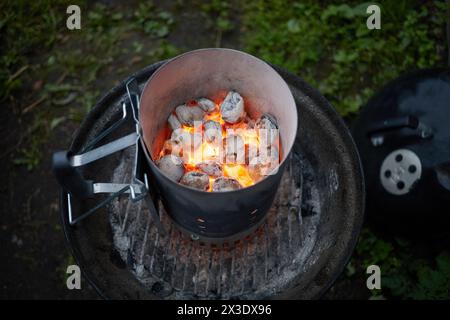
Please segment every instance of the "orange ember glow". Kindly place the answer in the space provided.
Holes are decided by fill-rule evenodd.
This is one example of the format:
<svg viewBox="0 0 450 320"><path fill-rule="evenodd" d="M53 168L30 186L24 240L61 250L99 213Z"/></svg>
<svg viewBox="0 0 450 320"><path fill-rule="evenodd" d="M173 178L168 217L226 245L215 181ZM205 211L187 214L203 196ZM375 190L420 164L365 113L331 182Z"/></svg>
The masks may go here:
<svg viewBox="0 0 450 320"><path fill-rule="evenodd" d="M192 136L196 135L202 137L201 144L196 148L193 147L197 145L194 140L188 148L183 147L182 154L180 155L183 159L185 170L186 172L198 170L197 165L203 161L212 160L217 161L222 164L223 176L236 179L244 188L252 185L256 182L251 176L248 169L248 157L245 163L227 163L224 160L224 154L222 142L230 134L236 134L240 136L244 142L246 153L249 149L258 150L260 145L259 137L257 131L253 129L249 122L254 121L246 116L243 120L235 124L226 123L222 118L219 106L222 101L215 100L216 105L215 110L209 113L204 115L203 121L212 120L218 122L221 126L222 130L221 135L222 140L218 143L214 142L208 142L203 135L203 126L191 127L183 125L181 129ZM208 191L212 191L212 185L215 180L213 176L209 176L209 187ZM162 149L160 153L160 158L166 154L166 150Z"/></svg>
<svg viewBox="0 0 450 320"><path fill-rule="evenodd" d="M243 187L247 187L252 185L256 182L250 177L248 170L245 165L236 165L230 164L232 165L225 164L223 170L224 168L224 176L233 178L239 181L239 182Z"/></svg>
<svg viewBox="0 0 450 320"><path fill-rule="evenodd" d="M209 114L206 114L204 118L206 120L204 121L211 120L218 122L223 126L225 125L225 121L222 118L219 108L219 104L216 104L216 107L214 111Z"/></svg>

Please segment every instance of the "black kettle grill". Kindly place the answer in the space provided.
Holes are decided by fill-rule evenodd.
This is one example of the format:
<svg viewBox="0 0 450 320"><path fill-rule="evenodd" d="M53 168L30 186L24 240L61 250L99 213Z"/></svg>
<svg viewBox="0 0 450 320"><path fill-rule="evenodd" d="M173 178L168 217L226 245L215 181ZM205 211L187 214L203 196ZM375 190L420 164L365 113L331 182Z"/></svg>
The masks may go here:
<svg viewBox="0 0 450 320"><path fill-rule="evenodd" d="M113 184L95 184L96 191L108 194L103 199L96 193L95 199L74 197L63 187L61 193L61 218L67 241L84 276L103 298L125 299L207 299L318 298L328 289L345 267L356 243L363 219L365 189L359 157L350 133L340 117L323 96L299 78L277 67L273 67L288 85L293 95L302 125L298 126L295 141L273 203L263 223L247 237L242 238L233 245L206 245L198 238L186 236L168 217L152 178L139 144L133 147L135 140L130 139L119 145L115 144L113 150L121 149L100 161L95 161L80 169L84 176L95 181L106 181ZM133 100L129 101L129 94L141 89L149 78L164 62L151 65L133 75L135 82L123 82L109 91L90 112L76 133L68 155L76 155L91 150L102 138L107 143L115 141L134 129L133 112ZM134 201L149 191L153 197L151 202ZM107 137L103 135L107 128L115 128ZM75 213L86 212L82 219ZM124 149L118 148L127 144L132 146Z"/></svg>
<svg viewBox="0 0 450 320"><path fill-rule="evenodd" d="M447 237L450 233L450 69L429 69L414 72L400 77L389 83L370 99L363 109L353 128L353 135L358 147L364 168L367 194L367 207L368 218L381 228L395 234L400 233L417 238L438 238Z"/></svg>

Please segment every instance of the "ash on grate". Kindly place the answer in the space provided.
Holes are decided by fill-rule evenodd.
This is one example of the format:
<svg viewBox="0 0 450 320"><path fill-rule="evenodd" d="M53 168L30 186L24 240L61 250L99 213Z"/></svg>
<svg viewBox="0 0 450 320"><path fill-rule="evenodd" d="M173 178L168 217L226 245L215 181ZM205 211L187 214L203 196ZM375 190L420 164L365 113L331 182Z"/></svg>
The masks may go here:
<svg viewBox="0 0 450 320"><path fill-rule="evenodd" d="M267 298L289 287L308 267L305 262L312 251L316 240L318 223L320 218L319 195L315 175L309 162L294 148L284 174L273 205L268 214L266 221L250 236L231 247L206 246L180 232L171 222L160 202L159 207L162 223L168 232L168 236L160 236L144 203L133 203L125 197L116 200L109 205L110 218L115 248L132 273L143 286L158 297L166 299L256 299ZM131 148L122 153L122 159L113 176L114 182L123 183L130 180L133 152Z"/></svg>

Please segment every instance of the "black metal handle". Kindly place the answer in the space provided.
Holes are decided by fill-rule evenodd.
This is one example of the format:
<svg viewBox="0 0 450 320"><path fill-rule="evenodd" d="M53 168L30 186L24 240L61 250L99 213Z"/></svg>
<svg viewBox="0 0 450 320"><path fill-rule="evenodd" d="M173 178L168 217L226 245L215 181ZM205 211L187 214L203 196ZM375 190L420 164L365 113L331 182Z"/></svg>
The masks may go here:
<svg viewBox="0 0 450 320"><path fill-rule="evenodd" d="M407 128L414 130L415 135L422 139L427 139L432 138L433 134L432 129L419 120L416 116L409 115L386 119L377 123L376 123L367 130L367 135L370 140L374 146L379 146L383 144L385 139L386 134L402 129Z"/></svg>
<svg viewBox="0 0 450 320"><path fill-rule="evenodd" d="M371 135L378 134L384 132L406 128L417 129L418 125L419 125L419 121L416 117L408 115L409 116L404 116L400 117L387 119L383 121L377 123L368 130L368 134Z"/></svg>
<svg viewBox="0 0 450 320"><path fill-rule="evenodd" d="M60 185L68 192L75 197L82 199L91 198L94 194L93 185L93 181L85 179L81 173L77 168L72 166L70 162L69 152L65 151L60 151L53 154L52 164L52 168L56 178Z"/></svg>
<svg viewBox="0 0 450 320"><path fill-rule="evenodd" d="M163 236L166 234L165 230L160 221L159 214L151 197L146 174L142 164L143 159L141 146L138 140L140 135L139 120L139 97L140 95L139 86L135 78L132 77L126 80L125 84L129 99L122 103L122 118L101 133L84 147L81 154L73 155L66 151L60 151L53 154L53 160L52 167L57 180L61 186L65 189L67 198L67 212L70 225L74 225L105 205L118 196L124 193L130 193L130 201L136 201L145 200L151 215L154 219L157 227ZM77 167L82 166L129 147L134 144L136 147L135 153L133 178L131 184L97 183L85 179ZM97 193L109 193L108 197L84 213L75 217L72 216L71 195L80 199L85 199L93 197ZM93 149L97 143L113 131L122 125L129 117L131 114L136 126L136 131L123 137Z"/></svg>

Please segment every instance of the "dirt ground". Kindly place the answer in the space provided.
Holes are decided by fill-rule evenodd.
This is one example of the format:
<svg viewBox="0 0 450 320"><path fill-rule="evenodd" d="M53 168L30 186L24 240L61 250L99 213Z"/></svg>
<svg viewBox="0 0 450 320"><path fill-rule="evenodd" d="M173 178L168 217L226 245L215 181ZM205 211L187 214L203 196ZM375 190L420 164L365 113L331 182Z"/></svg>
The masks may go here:
<svg viewBox="0 0 450 320"><path fill-rule="evenodd" d="M31 172L24 168L15 165L10 161L10 155L2 156L0 178L3 183L0 195L1 226L0 237L1 248L0 259L0 282L2 286L0 292L0 299L65 299L96 298L96 294L86 285L81 291L68 291L65 286L65 270L70 258L60 224L59 211L58 186L51 173L51 153L55 150L67 148L71 139L71 134L75 128L64 127L43 147L46 151L40 166ZM26 123L19 123L18 119L6 108L2 106L0 118L2 122L0 126L4 138L1 142L1 150L5 151L16 143Z"/></svg>

